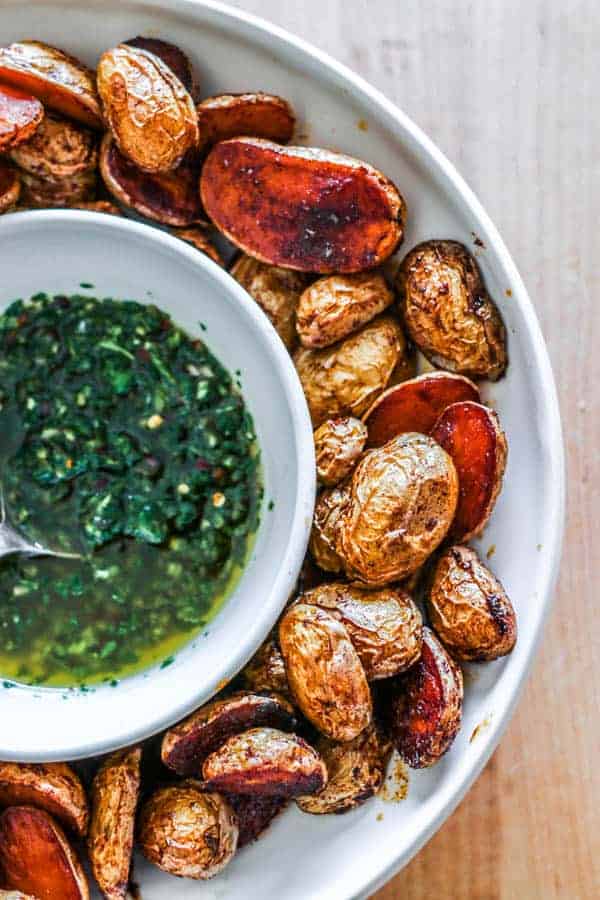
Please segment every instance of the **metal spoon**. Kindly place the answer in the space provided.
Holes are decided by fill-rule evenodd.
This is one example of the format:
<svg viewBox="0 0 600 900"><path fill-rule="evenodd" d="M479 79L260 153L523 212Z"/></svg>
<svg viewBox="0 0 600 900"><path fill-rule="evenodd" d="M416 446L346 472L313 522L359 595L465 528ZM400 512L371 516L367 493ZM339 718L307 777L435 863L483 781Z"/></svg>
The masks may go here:
<svg viewBox="0 0 600 900"><path fill-rule="evenodd" d="M0 559L17 554L29 557L48 556L69 559L82 559L80 554L71 553L47 549L37 542L31 543L7 524L3 490L0 485Z"/></svg>

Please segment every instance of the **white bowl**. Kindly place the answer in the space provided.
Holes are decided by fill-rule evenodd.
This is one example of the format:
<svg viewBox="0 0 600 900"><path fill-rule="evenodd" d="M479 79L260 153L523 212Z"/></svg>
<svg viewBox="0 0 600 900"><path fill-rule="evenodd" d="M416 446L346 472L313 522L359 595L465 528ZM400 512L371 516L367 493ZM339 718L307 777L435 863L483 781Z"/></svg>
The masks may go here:
<svg viewBox="0 0 600 900"><path fill-rule="evenodd" d="M510 255L489 218L462 179L435 146L397 107L343 66L276 27L221 4L179 0L1 0L3 41L32 35L66 47L93 65L101 50L137 33L164 37L181 45L196 65L204 94L261 89L286 96L300 115L299 133L309 135L303 142L340 149L375 164L398 184L408 203L409 217L403 252L424 238L447 237L464 241L474 249L492 295L496 298L508 328L510 364L507 376L499 384L486 386L485 398L497 408L511 446L504 489L480 547L497 547L490 563L510 593L519 617L519 641L509 659L468 670L463 728L447 757L430 771L411 773L407 799L395 804L378 797L346 816L312 817L292 809L278 819L258 843L245 849L219 877L205 885L176 881L139 860L135 872L146 900L209 898L261 896L262 900L302 900L359 897L370 893L409 860L450 814L484 766L503 732L530 667L549 608L560 555L564 507L564 465L559 413L550 365L533 308ZM475 234L485 247L473 245Z"/></svg>
<svg viewBox="0 0 600 900"><path fill-rule="evenodd" d="M202 338L230 372L241 370L242 393L255 422L261 454L265 492L255 546L238 584L213 621L176 655L172 664L161 669L160 664L111 686L67 690L22 687L0 690L0 758L39 761L86 757L140 740L170 725L207 699L245 664L265 637L292 591L305 553L314 503L315 471L312 432L304 395L289 356L273 327L248 295L226 272L194 248L158 229L112 216L86 212L54 210L11 214L0 218L0 310L17 297L27 298L39 291L132 299L160 306L191 334ZM80 283L93 284L93 289L81 289Z"/></svg>

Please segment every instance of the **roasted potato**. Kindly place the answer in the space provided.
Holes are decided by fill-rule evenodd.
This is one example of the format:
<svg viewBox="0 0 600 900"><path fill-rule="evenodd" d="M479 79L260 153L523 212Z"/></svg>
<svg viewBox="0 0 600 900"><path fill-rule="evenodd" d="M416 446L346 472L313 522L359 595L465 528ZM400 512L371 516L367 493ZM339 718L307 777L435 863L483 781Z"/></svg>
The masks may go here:
<svg viewBox="0 0 600 900"><path fill-rule="evenodd" d="M242 691L223 698L213 700L203 706L187 718L167 731L163 738L161 753L163 763L181 775L198 774L205 758L225 743L228 738L250 728L269 726L292 731L296 724L294 710L287 700L276 695L261 695Z"/></svg>
<svg viewBox="0 0 600 900"><path fill-rule="evenodd" d="M381 586L404 578L421 566L443 540L452 524L458 499L458 479L452 459L435 441L425 435L410 433L398 436L381 447L368 452L355 469L348 484L346 499L336 521L333 540L334 548L343 561L347 576L373 586Z"/></svg>
<svg viewBox="0 0 600 900"><path fill-rule="evenodd" d="M217 228L244 252L266 263L309 272L332 273L361 271L374 268L395 251L403 236L405 213L404 202L394 185L372 166L358 160L321 149L301 147L286 147L257 138L239 137L216 144L205 161L201 177L201 193L204 207Z"/></svg>
<svg viewBox="0 0 600 900"><path fill-rule="evenodd" d="M390 737L403 760L412 768L424 768L435 764L450 747L459 730L462 716L463 682L462 672L431 630L425 626L423 630L423 641L421 657L415 665L405 673L394 680L386 712Z"/></svg>
<svg viewBox="0 0 600 900"><path fill-rule="evenodd" d="M0 84L0 153L9 150L30 139L44 118L44 109L39 100L31 95L9 85Z"/></svg>
<svg viewBox="0 0 600 900"><path fill-rule="evenodd" d="M242 671L241 675L245 685L249 690L257 692L275 692L288 699L290 692L284 661L280 650L273 638L268 638L261 646L254 656Z"/></svg>
<svg viewBox="0 0 600 900"><path fill-rule="evenodd" d="M122 42L128 45L147 51L159 57L166 66L170 68L192 97L195 90L195 80L192 65L186 54L177 46L161 39L138 36Z"/></svg>
<svg viewBox="0 0 600 900"><path fill-rule="evenodd" d="M264 93L223 94L207 98L197 105L197 110L201 144L206 145L241 136L251 136L267 139L282 144L288 143L294 133L295 117L289 103L280 97Z"/></svg>
<svg viewBox="0 0 600 900"><path fill-rule="evenodd" d="M0 762L0 807L30 805L44 810L59 820L80 837L86 835L89 817L87 799L81 782L73 770L65 763L28 764L23 763Z"/></svg>
<svg viewBox="0 0 600 900"><path fill-rule="evenodd" d="M364 448L367 438L367 428L360 420L349 416L345 416L327 420L314 432L314 436L317 476L321 484L328 486L334 486L346 478L359 460Z"/></svg>
<svg viewBox="0 0 600 900"><path fill-rule="evenodd" d="M0 157L0 214L11 211L19 201L21 190L21 182L18 174L14 167Z"/></svg>
<svg viewBox="0 0 600 900"><path fill-rule="evenodd" d="M237 818L239 832L238 845L239 849L255 841L267 830L271 823L288 805L288 798L277 796L226 794L225 798L232 808Z"/></svg>
<svg viewBox="0 0 600 900"><path fill-rule="evenodd" d="M135 817L140 788L140 770L141 748L130 748L113 754L104 761L94 778L92 789L92 811L88 841L88 853L94 876L106 900L126 900L134 839Z"/></svg>
<svg viewBox="0 0 600 900"><path fill-rule="evenodd" d="M189 780L156 791L142 807L138 832L139 847L149 861L167 873L178 876L204 880L218 874L232 859L237 848L238 828L234 813L223 797L216 793L204 793L197 782Z"/></svg>
<svg viewBox="0 0 600 900"><path fill-rule="evenodd" d="M94 199L97 182L95 171L83 172L76 175L58 179L49 179L21 171L20 175L21 185L20 207L25 208L51 208L72 207Z"/></svg>
<svg viewBox="0 0 600 900"><path fill-rule="evenodd" d="M363 418L368 431L368 447L379 447L399 434L409 432L430 433L441 413L452 403L464 401L480 401L479 391L475 384L463 376L442 372L428 372L390 388L377 398Z"/></svg>
<svg viewBox="0 0 600 900"><path fill-rule="evenodd" d="M351 741L370 724L372 715L372 702L365 671L344 624L331 613L316 606L298 602L290 607L280 622L279 629L280 648L285 661L288 679L294 698L303 713L321 733L335 740Z"/></svg>
<svg viewBox="0 0 600 900"><path fill-rule="evenodd" d="M517 625L514 609L501 583L481 561L475 551L469 547L456 545L447 549L436 564L427 603L431 625L441 641L456 660L484 661L493 660L510 653L516 643Z"/></svg>
<svg viewBox="0 0 600 900"><path fill-rule="evenodd" d="M85 874L77 857L61 828L48 813L40 809L25 805L7 808L0 816L0 881L5 888L20 891L39 900L89 900L89 890Z"/></svg>
<svg viewBox="0 0 600 900"><path fill-rule="evenodd" d="M295 324L296 308L301 293L307 283L307 276L301 273L278 267L265 264L246 255L240 255L231 267L231 274L245 289L261 308L273 325L287 348L292 351L297 343Z"/></svg>
<svg viewBox="0 0 600 900"><path fill-rule="evenodd" d="M131 45L123 44L101 55L97 72L97 84L106 120L119 148L125 157L140 169L150 173L164 173L173 171L189 151L198 146L198 127L194 103L189 93L174 72L155 54Z"/></svg>
<svg viewBox="0 0 600 900"><path fill-rule="evenodd" d="M432 436L452 458L458 474L460 489L457 510L450 532L450 537L455 541L466 541L481 532L487 523L501 489L508 449L506 439L495 412L480 404L472 402L451 404L442 414L431 432Z"/></svg>
<svg viewBox="0 0 600 900"><path fill-rule="evenodd" d="M395 367L406 352L406 342L401 328L394 318L384 314L366 324L358 331L333 346L320 350L301 348L295 353L294 360L308 404L314 428L328 419L344 415L361 416L385 388Z"/></svg>
<svg viewBox="0 0 600 900"><path fill-rule="evenodd" d="M93 173L97 166L98 157L96 137L93 132L79 124L52 113L48 113L30 139L12 150L10 154L12 160L22 170L49 182L59 184L66 178L72 178L85 173Z"/></svg>
<svg viewBox="0 0 600 900"><path fill-rule="evenodd" d="M324 789L317 794L296 798L296 803L303 812L313 814L338 814L346 812L362 804L379 790L384 780L386 767L391 751L391 743L374 726L370 726L352 741L345 743L338 743L322 737L316 745L324 760L329 776L328 782Z"/></svg>
<svg viewBox="0 0 600 900"><path fill-rule="evenodd" d="M171 233L175 236L196 248L199 251L205 254L221 267L224 267L224 262L217 248L211 240L205 229L198 227L183 228L173 229Z"/></svg>
<svg viewBox="0 0 600 900"><path fill-rule="evenodd" d="M331 345L353 333L391 305L393 301L393 295L382 274L378 272L365 272L353 274L339 274L322 277L305 289L300 297L295 324L302 346L312 349L320 349Z"/></svg>
<svg viewBox="0 0 600 900"><path fill-rule="evenodd" d="M309 550L317 566L327 572L338 574L344 571L344 563L336 549L337 536L340 517L347 499L348 494L346 483L334 488L323 490L319 495L316 502L312 528L309 543Z"/></svg>
<svg viewBox="0 0 600 900"><path fill-rule="evenodd" d="M303 594L300 599L301 603L320 607L342 622L359 657L369 681L393 676L407 670L420 657L422 638L422 616L408 593L399 588L384 588L377 590L368 590L353 584L331 583L321 585Z"/></svg>
<svg viewBox="0 0 600 900"><path fill-rule="evenodd" d="M120 208L108 201L100 200L95 201L77 203L73 205L72 208L118 216L122 215Z"/></svg>
<svg viewBox="0 0 600 900"><path fill-rule="evenodd" d="M290 797L321 790L327 782L327 770L319 755L308 743L298 736L285 733L276 729L263 727L251 729L230 738L207 758L201 768L205 787L211 790L250 795Z"/></svg>
<svg viewBox="0 0 600 900"><path fill-rule="evenodd" d="M503 374L507 364L505 329L497 307L487 293L476 260L461 243L448 240L431 240L418 245L403 260L397 276L397 286L407 329L412 340L435 366L470 377L496 380Z"/></svg>
<svg viewBox="0 0 600 900"><path fill-rule="evenodd" d="M20 891L4 890L0 889L0 900L37 900L37 898L25 894Z"/></svg>

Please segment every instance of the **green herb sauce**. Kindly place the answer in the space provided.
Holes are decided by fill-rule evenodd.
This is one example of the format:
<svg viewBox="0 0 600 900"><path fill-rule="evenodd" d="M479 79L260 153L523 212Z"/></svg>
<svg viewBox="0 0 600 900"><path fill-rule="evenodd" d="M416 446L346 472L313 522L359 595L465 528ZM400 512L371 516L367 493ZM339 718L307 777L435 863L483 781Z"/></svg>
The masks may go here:
<svg viewBox="0 0 600 900"><path fill-rule="evenodd" d="M12 558L0 563L0 675L23 682L62 685L112 680L170 657L211 619L240 574L256 531L261 497L259 458L253 422L231 377L201 341L192 339L155 306L109 299L37 295L29 301L15 301L0 318L0 473L9 521L21 534L50 548L80 553L82 560Z"/></svg>

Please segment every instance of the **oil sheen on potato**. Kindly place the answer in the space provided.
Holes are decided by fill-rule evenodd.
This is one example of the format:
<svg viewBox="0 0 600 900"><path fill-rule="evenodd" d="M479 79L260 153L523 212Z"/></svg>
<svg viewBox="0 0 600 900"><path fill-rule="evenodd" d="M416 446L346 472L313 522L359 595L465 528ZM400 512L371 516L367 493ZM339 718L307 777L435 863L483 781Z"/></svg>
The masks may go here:
<svg viewBox="0 0 600 900"><path fill-rule="evenodd" d="M0 318L0 454L1 476L9 520L22 534L51 548L81 553L82 560L13 558L0 564L0 676L21 682L61 685L111 681L160 661L168 661L174 652L207 625L240 575L257 528L261 493L258 450L253 423L235 382L201 341L191 339L159 308L131 301L38 295L26 302L17 299Z"/></svg>

